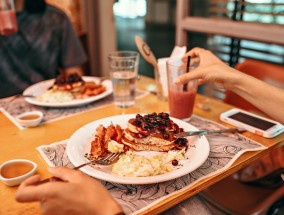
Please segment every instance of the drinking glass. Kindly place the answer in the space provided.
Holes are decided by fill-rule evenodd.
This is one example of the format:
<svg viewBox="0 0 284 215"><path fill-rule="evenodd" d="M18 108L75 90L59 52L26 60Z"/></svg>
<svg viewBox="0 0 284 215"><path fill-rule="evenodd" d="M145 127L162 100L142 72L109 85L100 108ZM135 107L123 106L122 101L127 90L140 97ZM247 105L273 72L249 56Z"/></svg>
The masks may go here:
<svg viewBox="0 0 284 215"><path fill-rule="evenodd" d="M188 82L187 84L181 85L176 85L174 82L175 79L182 74L187 73L185 72L190 72L196 68L194 67L190 67L186 69L183 65L182 61L179 59L171 59L167 61L167 75L168 79L169 101L169 108L170 116L174 117L179 119L188 120L191 118L193 110L195 99L196 94L198 85L197 80L193 80Z"/></svg>
<svg viewBox="0 0 284 215"><path fill-rule="evenodd" d="M17 23L15 10L14 5L14 0L0 0L0 34L3 35L9 35L17 32L18 31L18 27Z"/></svg>
<svg viewBox="0 0 284 215"><path fill-rule="evenodd" d="M112 80L113 90L114 102L117 106L122 107L127 107L135 105L135 95L136 81L138 73L139 56L138 52L132 51L117 51L109 54L108 58L109 62L109 66L110 74Z"/></svg>

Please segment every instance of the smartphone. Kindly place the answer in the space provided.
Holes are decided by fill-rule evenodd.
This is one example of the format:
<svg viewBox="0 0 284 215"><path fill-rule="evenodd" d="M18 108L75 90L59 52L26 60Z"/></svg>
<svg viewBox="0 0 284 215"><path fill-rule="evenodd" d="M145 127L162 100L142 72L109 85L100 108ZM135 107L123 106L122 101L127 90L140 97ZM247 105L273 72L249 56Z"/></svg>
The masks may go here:
<svg viewBox="0 0 284 215"><path fill-rule="evenodd" d="M220 117L221 120L229 124L246 129L246 130L267 138L272 138L278 135L284 131L284 126L278 122L272 120L264 117L259 116L243 110L236 108L235 108L221 114Z"/></svg>

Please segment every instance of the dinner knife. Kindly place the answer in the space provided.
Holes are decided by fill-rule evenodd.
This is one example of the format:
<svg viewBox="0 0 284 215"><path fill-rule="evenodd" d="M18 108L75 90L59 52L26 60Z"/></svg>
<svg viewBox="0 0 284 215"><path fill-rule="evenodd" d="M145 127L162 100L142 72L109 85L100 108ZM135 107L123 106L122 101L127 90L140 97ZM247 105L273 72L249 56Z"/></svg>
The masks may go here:
<svg viewBox="0 0 284 215"><path fill-rule="evenodd" d="M176 138L180 138L188 136L200 135L198 136L209 134L217 133L232 132L242 132L246 131L246 129L240 128L232 128L230 129L211 130L205 130L191 131L181 132L175 135Z"/></svg>

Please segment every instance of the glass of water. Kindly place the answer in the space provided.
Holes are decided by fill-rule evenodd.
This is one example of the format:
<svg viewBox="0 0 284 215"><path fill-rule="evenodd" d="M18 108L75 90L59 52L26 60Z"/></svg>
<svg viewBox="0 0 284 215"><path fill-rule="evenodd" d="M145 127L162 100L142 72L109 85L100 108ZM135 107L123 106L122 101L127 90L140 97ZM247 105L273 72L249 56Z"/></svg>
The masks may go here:
<svg viewBox="0 0 284 215"><path fill-rule="evenodd" d="M112 80L113 90L114 101L117 106L122 107L129 107L134 105L135 101L135 95L136 81L138 73L139 53L134 51L115 51L117 52L112 52L108 55L110 75Z"/></svg>

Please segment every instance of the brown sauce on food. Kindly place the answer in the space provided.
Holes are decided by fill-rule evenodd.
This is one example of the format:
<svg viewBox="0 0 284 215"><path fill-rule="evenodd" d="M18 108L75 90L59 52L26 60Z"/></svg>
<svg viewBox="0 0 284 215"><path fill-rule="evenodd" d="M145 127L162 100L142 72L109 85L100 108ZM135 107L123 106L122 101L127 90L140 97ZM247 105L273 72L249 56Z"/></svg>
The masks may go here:
<svg viewBox="0 0 284 215"><path fill-rule="evenodd" d="M28 115L20 117L20 120L33 120L39 118L39 115L35 114L31 115Z"/></svg>
<svg viewBox="0 0 284 215"><path fill-rule="evenodd" d="M15 163L11 163L6 165L1 168L1 176L5 178L14 178L25 174L29 172L33 169L33 165L29 163L23 162L17 162Z"/></svg>

